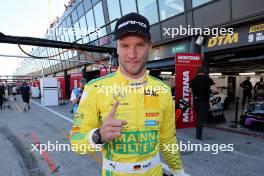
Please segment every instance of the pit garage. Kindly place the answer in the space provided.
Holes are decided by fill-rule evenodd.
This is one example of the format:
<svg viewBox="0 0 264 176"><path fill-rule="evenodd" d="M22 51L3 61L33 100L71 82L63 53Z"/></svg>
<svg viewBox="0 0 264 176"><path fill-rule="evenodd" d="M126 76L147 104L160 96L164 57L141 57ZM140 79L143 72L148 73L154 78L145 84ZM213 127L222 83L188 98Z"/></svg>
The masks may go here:
<svg viewBox="0 0 264 176"><path fill-rule="evenodd" d="M204 48L205 55L205 61L208 65L210 69L210 76L216 84L217 94L210 100L213 116L212 123L219 123L220 126L233 127L243 130L251 130L260 132L264 132L264 89L262 85L264 83L258 83L264 76L264 22L257 22L248 25L236 27L234 29L234 35L228 36L210 37L206 39L206 44ZM240 84L249 77L253 87L251 91L252 95L252 101L246 99L246 105L242 107L243 89ZM224 108L223 112L216 110L221 103Z"/></svg>

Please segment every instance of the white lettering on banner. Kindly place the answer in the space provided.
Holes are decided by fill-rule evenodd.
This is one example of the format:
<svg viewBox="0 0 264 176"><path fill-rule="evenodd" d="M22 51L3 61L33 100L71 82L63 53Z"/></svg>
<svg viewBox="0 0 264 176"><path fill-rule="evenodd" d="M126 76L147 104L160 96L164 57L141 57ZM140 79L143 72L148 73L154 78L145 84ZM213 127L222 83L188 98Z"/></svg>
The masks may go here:
<svg viewBox="0 0 264 176"><path fill-rule="evenodd" d="M194 120L194 111L192 110L190 111L190 115L191 119L190 117L190 122L193 122ZM193 97L191 94L191 101L190 99L191 107L194 107L193 102ZM188 110L189 110L189 109L188 108Z"/></svg>
<svg viewBox="0 0 264 176"><path fill-rule="evenodd" d="M179 60L200 60L200 57L198 56L179 56L179 58L178 56Z"/></svg>
<svg viewBox="0 0 264 176"><path fill-rule="evenodd" d="M184 71L183 74L183 99L187 102L189 102L189 93L190 95L189 90L189 71ZM184 112L183 115L183 122L189 122L189 112L188 110Z"/></svg>

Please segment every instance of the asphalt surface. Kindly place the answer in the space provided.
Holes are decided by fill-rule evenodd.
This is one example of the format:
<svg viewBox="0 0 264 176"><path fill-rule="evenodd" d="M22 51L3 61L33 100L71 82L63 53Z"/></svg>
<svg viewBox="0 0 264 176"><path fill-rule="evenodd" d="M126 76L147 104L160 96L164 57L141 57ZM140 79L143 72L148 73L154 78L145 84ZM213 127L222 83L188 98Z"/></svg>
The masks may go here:
<svg viewBox="0 0 264 176"><path fill-rule="evenodd" d="M68 104L52 107L44 108L39 105L40 100L33 100L30 111L23 112L23 105L19 97L17 101L10 101L11 109L0 110L0 157L0 176L47 176L51 175L66 176L96 176L101 174L100 158L93 159L90 155L77 155L71 151L49 151L41 153L33 150L37 143L48 144L48 142L55 144L69 144L68 135L72 125L72 115L70 112L70 105ZM190 128L188 129L177 129L177 135L178 143L200 146L203 146L203 151L195 151L189 147L189 150L181 150L182 158L184 166L186 172L192 176L249 176L262 176L264 169L264 139L262 138L227 132L209 128L204 128L204 141L198 141L194 138L196 129ZM233 147L234 151L217 151L220 145L229 145Z"/></svg>

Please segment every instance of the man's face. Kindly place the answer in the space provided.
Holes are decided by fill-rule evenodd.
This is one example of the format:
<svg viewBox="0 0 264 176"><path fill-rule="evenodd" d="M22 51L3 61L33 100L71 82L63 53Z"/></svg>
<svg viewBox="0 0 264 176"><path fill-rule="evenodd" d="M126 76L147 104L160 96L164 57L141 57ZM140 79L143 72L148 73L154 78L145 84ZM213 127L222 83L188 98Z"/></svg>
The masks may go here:
<svg viewBox="0 0 264 176"><path fill-rule="evenodd" d="M117 40L117 53L119 56L119 66L122 73L132 78L137 78L143 76L145 71L145 66L147 61L148 53L152 46L150 41L146 40L140 36L132 35L134 36L128 36L121 38Z"/></svg>

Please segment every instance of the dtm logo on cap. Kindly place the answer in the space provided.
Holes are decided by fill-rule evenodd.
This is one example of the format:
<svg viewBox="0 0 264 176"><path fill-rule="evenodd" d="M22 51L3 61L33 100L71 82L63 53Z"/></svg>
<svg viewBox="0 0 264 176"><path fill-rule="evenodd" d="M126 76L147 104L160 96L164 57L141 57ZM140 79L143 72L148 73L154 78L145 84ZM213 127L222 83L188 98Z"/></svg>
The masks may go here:
<svg viewBox="0 0 264 176"><path fill-rule="evenodd" d="M147 28L147 25L144 23L136 21L128 21L126 22L125 22L119 25L118 28L119 29L129 24L133 24L132 25L136 24L141 26L145 28Z"/></svg>

